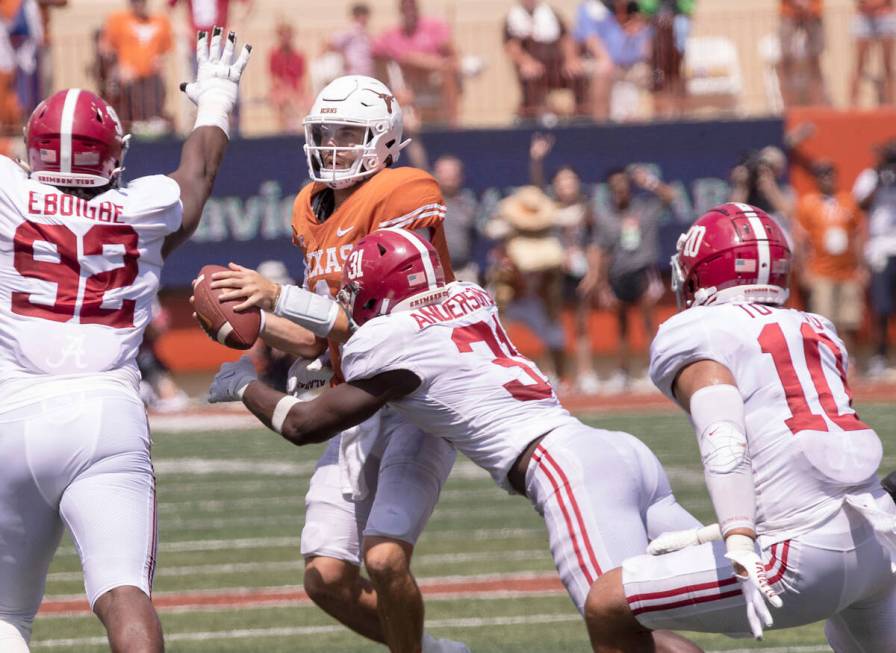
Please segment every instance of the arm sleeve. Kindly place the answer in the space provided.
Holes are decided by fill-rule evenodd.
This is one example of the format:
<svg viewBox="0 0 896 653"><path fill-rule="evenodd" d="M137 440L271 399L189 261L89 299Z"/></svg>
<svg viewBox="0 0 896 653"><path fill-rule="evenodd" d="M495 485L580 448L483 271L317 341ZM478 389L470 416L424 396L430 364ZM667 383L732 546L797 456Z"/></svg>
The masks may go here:
<svg viewBox="0 0 896 653"><path fill-rule="evenodd" d="M432 176L420 170L415 170L410 177L395 185L378 210L372 229L394 227L413 230L433 227L442 223L445 217L446 209L440 188Z"/></svg>
<svg viewBox="0 0 896 653"><path fill-rule="evenodd" d="M409 345L412 334L409 326L400 320L381 317L366 323L356 331L343 347L341 364L343 375L346 381L351 381L371 378L381 373L394 370L409 370L423 380L422 367L414 358L414 348Z"/></svg>
<svg viewBox="0 0 896 653"><path fill-rule="evenodd" d="M711 318L705 309L694 307L677 314L662 325L651 345L649 373L653 382L665 395L674 400L673 384L680 371L689 364L702 360L713 360L733 370L729 357L720 343L724 336L706 327Z"/></svg>

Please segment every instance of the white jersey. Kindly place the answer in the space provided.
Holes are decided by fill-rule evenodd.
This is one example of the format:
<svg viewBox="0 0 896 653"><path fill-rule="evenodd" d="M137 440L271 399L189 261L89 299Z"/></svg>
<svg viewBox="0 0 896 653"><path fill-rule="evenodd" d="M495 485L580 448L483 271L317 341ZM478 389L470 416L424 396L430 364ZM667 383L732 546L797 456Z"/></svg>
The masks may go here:
<svg viewBox="0 0 896 653"><path fill-rule="evenodd" d="M92 383L117 383L136 389L139 377L135 359L146 326L151 317L151 304L157 290L163 261L161 250L165 237L180 227L183 215L178 183L166 176L150 176L134 180L127 188L111 189L87 201L29 178L14 161L0 156L0 390L5 410L32 399Z"/></svg>
<svg viewBox="0 0 896 653"><path fill-rule="evenodd" d="M839 510L847 490L873 483L883 450L875 432L861 421L852 407L846 380L848 354L833 325L824 317L791 309L746 303L732 303L723 305L688 308L662 324L651 347L650 374L655 384L671 399L674 379L685 366L700 360L715 360L729 369L744 400L747 436L756 490L756 527L766 544L804 534Z"/></svg>
<svg viewBox="0 0 896 653"><path fill-rule="evenodd" d="M508 339L499 321L497 307L486 291L473 283L452 283L452 294L443 302L415 310L378 317L362 325L344 346L342 368L347 381L366 379L390 370L409 370L421 379L421 384L415 391L390 405L410 422L429 434L445 438L477 464L487 470L500 486L511 492L506 473L532 440L562 425L579 423L560 404L545 377L532 362L519 354Z"/></svg>

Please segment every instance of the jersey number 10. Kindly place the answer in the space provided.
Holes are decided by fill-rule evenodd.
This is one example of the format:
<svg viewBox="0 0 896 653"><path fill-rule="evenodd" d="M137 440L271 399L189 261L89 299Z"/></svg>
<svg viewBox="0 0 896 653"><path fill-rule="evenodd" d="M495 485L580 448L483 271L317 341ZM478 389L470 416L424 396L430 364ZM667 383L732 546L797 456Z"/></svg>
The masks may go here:
<svg viewBox="0 0 896 653"><path fill-rule="evenodd" d="M829 428L823 416L813 413L810 408L805 391L797 374L785 336L779 324L770 322L762 330L759 337L759 343L762 351L771 355L778 375L784 389L787 403L792 415L784 422L794 435L805 430L827 432ZM845 431L856 431L870 428L853 412L841 414L824 372L820 349L822 344L830 350L836 361L837 371L851 406L852 398L847 384L842 351L835 342L823 333L818 332L806 323L801 324L802 341L806 364L821 408L831 422Z"/></svg>

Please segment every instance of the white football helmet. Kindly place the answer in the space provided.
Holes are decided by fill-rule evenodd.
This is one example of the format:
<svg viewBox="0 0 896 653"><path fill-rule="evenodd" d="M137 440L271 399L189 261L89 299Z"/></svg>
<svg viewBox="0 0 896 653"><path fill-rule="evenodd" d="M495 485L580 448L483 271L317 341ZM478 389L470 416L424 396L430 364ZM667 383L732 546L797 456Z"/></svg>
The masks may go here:
<svg viewBox="0 0 896 653"><path fill-rule="evenodd" d="M334 189L347 188L397 162L400 152L411 140L402 141L402 110L387 86L374 78L360 75L350 75L337 78L326 86L318 95L309 114L304 121L306 143L304 147L311 179L325 184Z"/></svg>

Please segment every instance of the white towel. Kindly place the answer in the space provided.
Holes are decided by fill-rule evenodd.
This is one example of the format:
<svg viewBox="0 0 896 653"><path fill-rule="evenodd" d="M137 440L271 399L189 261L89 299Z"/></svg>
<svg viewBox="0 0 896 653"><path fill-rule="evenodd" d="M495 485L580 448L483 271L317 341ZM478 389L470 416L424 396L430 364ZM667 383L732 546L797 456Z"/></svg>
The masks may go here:
<svg viewBox="0 0 896 653"><path fill-rule="evenodd" d="M340 471L342 493L348 499L354 501L361 501L367 497L369 490L364 474L364 465L376 445L380 432L380 413L376 413L367 420L356 426L342 432L340 439L338 463Z"/></svg>
<svg viewBox="0 0 896 653"><path fill-rule="evenodd" d="M560 23L556 15L549 5L545 3L540 3L531 14L520 5L513 6L508 13L506 21L508 32L513 38L522 39L531 38L538 43L553 43L559 39L562 31Z"/></svg>

